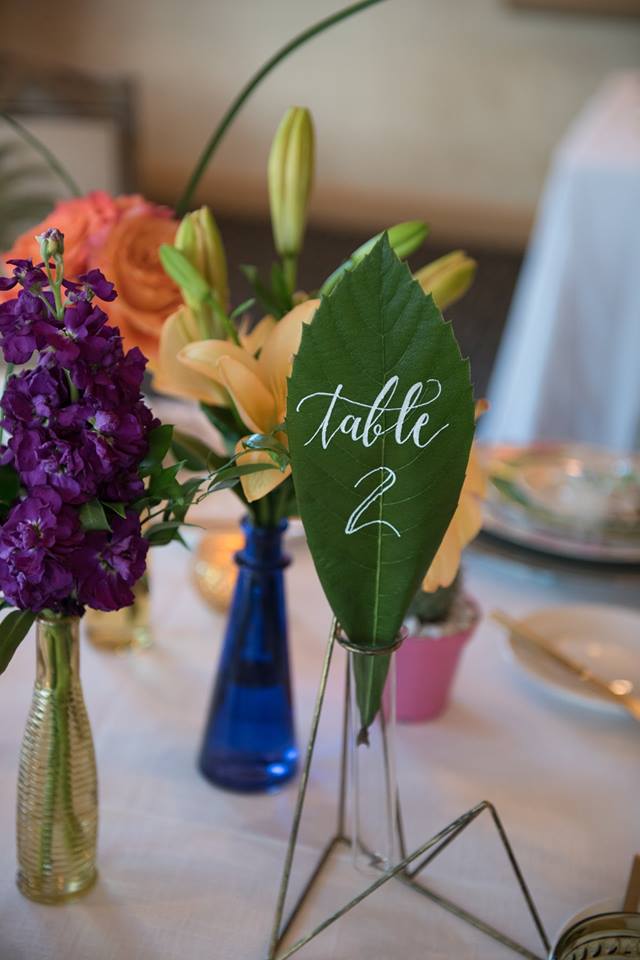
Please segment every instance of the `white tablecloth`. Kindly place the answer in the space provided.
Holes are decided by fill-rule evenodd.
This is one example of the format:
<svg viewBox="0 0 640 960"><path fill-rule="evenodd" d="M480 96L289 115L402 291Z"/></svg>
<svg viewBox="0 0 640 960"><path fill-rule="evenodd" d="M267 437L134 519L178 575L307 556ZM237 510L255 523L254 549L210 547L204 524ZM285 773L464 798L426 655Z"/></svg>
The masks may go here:
<svg viewBox="0 0 640 960"><path fill-rule="evenodd" d="M99 883L84 899L63 907L40 906L23 899L15 887L14 810L18 753L33 681L34 641L27 639L0 683L0 960L263 960L296 790L295 784L270 796L241 796L216 790L197 773L195 763L224 622L201 603L190 583L190 558L179 546L155 551L153 605L156 634L155 648L140 654L114 656L83 644L81 670L97 748L101 805ZM622 896L632 853L640 849L638 726L624 716L609 718L566 705L527 684L504 659L501 629L485 619L464 657L451 708L438 722L398 728L398 767L409 837L414 846L485 797L497 805L550 933L581 907L609 896ZM299 953L307 960L377 960L460 957L487 960L511 956L506 950L398 884L390 884ZM481 820L433 866L434 886L535 948L539 947L488 821ZM306 736L322 660L329 614L302 538L290 542L294 562L288 573L291 640L300 743ZM308 867L333 823L342 672L341 652L321 730L297 866ZM471 555L468 564L468 587L487 611L497 604L517 615L538 606L579 599L583 591L501 569L486 557ZM348 861L337 860L305 918L308 924L358 891Z"/></svg>
<svg viewBox="0 0 640 960"><path fill-rule="evenodd" d="M516 292L489 391L492 408L481 424L481 434L485 440L527 443L536 440L577 441L595 443L623 451L640 447L640 150L640 71L628 71L612 76L574 124L554 155L536 224Z"/></svg>

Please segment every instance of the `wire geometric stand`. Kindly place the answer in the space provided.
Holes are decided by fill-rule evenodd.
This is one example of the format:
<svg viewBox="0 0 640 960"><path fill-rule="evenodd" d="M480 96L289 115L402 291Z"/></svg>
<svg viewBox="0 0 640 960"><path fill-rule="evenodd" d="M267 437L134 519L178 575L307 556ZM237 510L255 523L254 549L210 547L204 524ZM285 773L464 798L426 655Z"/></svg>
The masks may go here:
<svg viewBox="0 0 640 960"><path fill-rule="evenodd" d="M545 958L549 954L550 944L536 907L497 811L490 802L483 801L453 821L412 852L407 852L399 799L397 805L397 824L400 859L398 863L385 871L367 887L281 953L283 943L311 892L335 850L341 846L351 846L352 840L348 835L346 802L347 764L348 688L345 693L338 813L336 831L326 845L287 918L283 920L285 905L321 714L327 686L332 658L336 642L348 648L341 635L335 618L330 631L297 798L272 928L267 960L287 960L317 936L389 881L395 879L527 960L544 960L541 956L531 951L477 916L425 886L417 876L485 811L491 817L509 862L516 882L541 941ZM399 645L395 642L386 648L378 648L376 653L389 653Z"/></svg>

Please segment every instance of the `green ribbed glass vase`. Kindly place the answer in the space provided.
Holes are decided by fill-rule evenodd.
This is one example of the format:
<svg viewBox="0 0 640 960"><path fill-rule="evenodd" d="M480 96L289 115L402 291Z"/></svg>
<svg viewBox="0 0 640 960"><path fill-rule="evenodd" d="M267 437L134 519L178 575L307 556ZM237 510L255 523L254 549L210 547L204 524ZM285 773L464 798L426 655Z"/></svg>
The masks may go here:
<svg viewBox="0 0 640 960"><path fill-rule="evenodd" d="M98 816L96 765L91 731L82 693L79 671L79 619L42 614L37 620L37 653L36 679L21 752L18 781L17 822L18 887L25 896L42 903L60 903L77 896L89 888L96 879L96 849Z"/></svg>

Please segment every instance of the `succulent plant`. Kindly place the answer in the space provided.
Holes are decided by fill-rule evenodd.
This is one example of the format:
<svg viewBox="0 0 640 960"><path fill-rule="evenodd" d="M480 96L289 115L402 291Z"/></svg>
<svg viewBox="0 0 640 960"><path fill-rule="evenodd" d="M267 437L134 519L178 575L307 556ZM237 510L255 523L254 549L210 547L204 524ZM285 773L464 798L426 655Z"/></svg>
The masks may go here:
<svg viewBox="0 0 640 960"><path fill-rule="evenodd" d="M441 587L429 594L421 589L416 593L406 616L415 616L421 624L443 622L447 619L459 590L461 586L461 575L460 572L448 587Z"/></svg>

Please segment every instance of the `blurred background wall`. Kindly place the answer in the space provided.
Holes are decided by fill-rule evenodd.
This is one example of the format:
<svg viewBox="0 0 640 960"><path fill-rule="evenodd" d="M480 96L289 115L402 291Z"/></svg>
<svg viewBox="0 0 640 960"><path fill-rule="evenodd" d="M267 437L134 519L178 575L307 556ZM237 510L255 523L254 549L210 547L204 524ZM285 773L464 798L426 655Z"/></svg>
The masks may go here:
<svg viewBox="0 0 640 960"><path fill-rule="evenodd" d="M318 167L312 217L318 224L369 230L406 217L425 216L440 239L521 247L526 239L552 149L573 118L610 70L637 64L640 47L640 20L515 10L502 0L389 0L311 42L270 77L239 118L203 183L200 196L221 213L255 217L267 209L265 167L270 140L284 109L294 100L313 109L318 135ZM56 6L37 0L4 4L0 53L18 54L42 65L63 65L99 75L129 75L135 83L138 187L149 196L173 203L208 135L233 94L271 53L298 31L340 7L337 0L72 0Z"/></svg>

